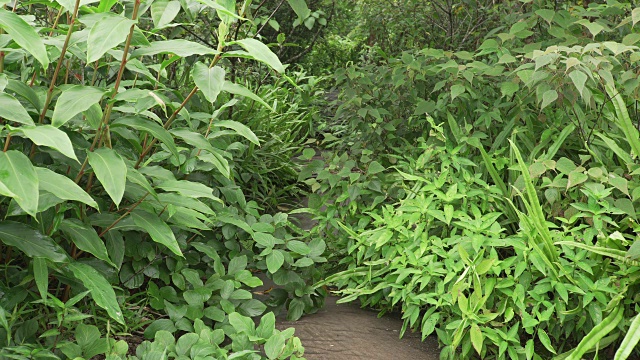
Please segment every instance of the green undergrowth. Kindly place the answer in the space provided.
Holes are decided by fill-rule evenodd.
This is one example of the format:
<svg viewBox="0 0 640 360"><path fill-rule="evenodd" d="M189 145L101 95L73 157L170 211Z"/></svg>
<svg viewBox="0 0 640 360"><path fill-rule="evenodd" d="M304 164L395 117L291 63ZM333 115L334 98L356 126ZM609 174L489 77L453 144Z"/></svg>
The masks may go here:
<svg viewBox="0 0 640 360"><path fill-rule="evenodd" d="M300 176L312 190L308 209L319 222L312 235L326 239L332 271L318 286L335 284L344 302L356 300L383 313L400 310L405 324L400 334L413 331L440 339L442 359L630 359L639 357L640 243L637 237L640 193L639 138L635 120L639 81L634 70L638 59L637 9L624 2L610 1L585 8L568 6L552 9L543 2L533 2L521 11L519 20L488 35L473 52L429 48L404 52L400 56L346 67L336 72L333 80L342 90L336 115L326 126L334 131L323 139L327 148L336 150L304 168Z"/></svg>
<svg viewBox="0 0 640 360"><path fill-rule="evenodd" d="M291 321L322 306L325 291L311 286L321 278L316 265L326 262L324 240L309 240L276 205L280 199L295 193L295 166L290 158L309 131L314 103L309 99L320 79L287 69L267 44L277 39L261 38L259 24L267 22L277 9L244 1L77 1L0 2L0 172L0 359L278 359L303 359L304 348L292 329L276 330L274 312L285 314ZM287 6L302 22L313 15L304 1L289 1ZM266 277L279 286L258 299L256 293Z"/></svg>

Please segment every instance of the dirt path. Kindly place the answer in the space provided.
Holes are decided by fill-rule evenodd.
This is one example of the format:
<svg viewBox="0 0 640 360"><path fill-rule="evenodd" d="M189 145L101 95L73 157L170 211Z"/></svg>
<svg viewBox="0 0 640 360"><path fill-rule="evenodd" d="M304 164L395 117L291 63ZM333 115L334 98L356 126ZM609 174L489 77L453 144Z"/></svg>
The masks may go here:
<svg viewBox="0 0 640 360"><path fill-rule="evenodd" d="M355 304L336 304L337 297L331 297L326 299L326 307L315 314L305 316L294 322L282 321L277 324L278 328L294 327L296 336L300 338L305 349L305 359L312 360L411 360L417 359L428 360L439 360L439 353L437 339L429 337L422 343L419 334L406 333L403 338L399 340L399 332L402 326L402 320L391 315L378 318L375 311L360 308Z"/></svg>
<svg viewBox="0 0 640 360"><path fill-rule="evenodd" d="M378 319L376 311L360 308L356 302L345 304L336 304L338 297L328 297L325 307L314 314L303 316L300 320L293 322L280 319L276 326L281 329L295 327L295 335L300 338L305 349L305 359L312 360L411 360L417 359L426 360L439 360L439 353L437 339L429 336L423 343L420 338L420 334L407 332L402 339L398 339L403 322L398 314L390 314ZM297 214L293 216L301 228L307 230L312 228L315 224L307 214ZM306 207L307 203L305 198L299 207Z"/></svg>

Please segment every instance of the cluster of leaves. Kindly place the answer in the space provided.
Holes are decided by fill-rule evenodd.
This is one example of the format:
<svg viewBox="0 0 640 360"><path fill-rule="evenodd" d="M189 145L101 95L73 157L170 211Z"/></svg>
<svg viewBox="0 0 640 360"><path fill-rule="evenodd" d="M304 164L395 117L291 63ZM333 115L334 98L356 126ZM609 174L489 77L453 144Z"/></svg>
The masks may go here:
<svg viewBox="0 0 640 360"><path fill-rule="evenodd" d="M442 358L579 359L583 357L624 359L638 355L638 290L640 286L640 242L636 239L640 179L637 158L640 154L639 134L628 111L638 99L638 80L634 70L638 57L636 24L640 19L640 12L625 2L609 1L605 4L591 3L588 8L527 1L519 20L507 28L498 28L472 52L431 49L407 52L382 64L349 67L335 76L343 88L342 103L337 115L336 137L324 139L350 151L320 163L312 163L301 175L317 194L310 207L320 222L315 234L329 239L328 247L341 256L335 261L338 272L317 285L336 283L348 301L358 299L364 304L386 311L401 308L406 329L419 330L425 337L435 332L443 345Z"/></svg>
<svg viewBox="0 0 640 360"><path fill-rule="evenodd" d="M284 74L285 68L268 46L255 39L255 25L240 33L241 24L250 24L257 6L228 0L174 1L65 1L26 3L0 1L0 115L3 150L0 154L0 234L3 275L0 287L0 356L14 359L51 358L90 358L103 353L108 359L219 359L300 358L304 350L292 330L275 331L272 309L285 308L292 320L321 306L323 294L309 285L319 277L313 264L325 262L323 240L307 243L285 213L266 215L255 201L247 201L241 186L234 181L250 170L239 168L234 156L270 142L267 123L258 135L245 125L253 107L262 107L277 117L280 124L303 123L294 108L276 104L299 95L276 92L281 84L271 85L273 106L244 86L230 69L242 58L297 85ZM212 30L216 45L179 38L180 32L204 17L210 23L216 17ZM266 305L249 290L263 284L255 272L262 271L283 287L273 291ZM279 141L291 153L300 136ZM135 350L127 345L139 337L148 339ZM305 1L290 1L291 6L300 7ZM262 315L259 327L252 318ZM240 109L233 121L231 109ZM254 152L255 163L264 154Z"/></svg>

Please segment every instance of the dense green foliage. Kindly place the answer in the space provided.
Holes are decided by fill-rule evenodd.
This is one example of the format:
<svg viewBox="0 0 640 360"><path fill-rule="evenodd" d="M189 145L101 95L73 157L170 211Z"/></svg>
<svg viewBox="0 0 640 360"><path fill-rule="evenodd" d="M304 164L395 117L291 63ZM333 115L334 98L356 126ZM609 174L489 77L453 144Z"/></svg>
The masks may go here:
<svg viewBox="0 0 640 360"><path fill-rule="evenodd" d="M292 320L322 304L324 291L310 287L320 276L313 264L325 262L323 240L306 241L285 213L274 212L276 195L282 198L295 194L297 175L291 157L309 132L312 103L305 94L313 92L318 80L300 73L287 77L280 59L258 37L260 20L276 9L232 1L78 1L0 3L0 111L3 151L0 155L0 233L3 277L0 281L0 359L64 358L151 359L301 358L304 349L291 330L276 331L273 309L284 309ZM251 289L263 285L256 272L262 272L283 288L272 291L265 302L255 298ZM302 0L287 3L303 20L313 15ZM278 178L288 187L281 190Z"/></svg>
<svg viewBox="0 0 640 360"><path fill-rule="evenodd" d="M629 359L640 356L640 223L640 134L638 130L640 10L628 1L359 0L354 2L289 0L254 2L249 0L57 1L0 2L0 119L1 123L0 186L0 359L220 359L302 359L304 348L292 329L276 330L277 312L293 321L322 307L328 285L337 286L344 302L356 300L383 313L401 311L405 331L439 337L442 359ZM309 231L301 231L291 215L307 212L319 223ZM285 213L306 193L309 207ZM258 290L268 278L275 288Z"/></svg>
<svg viewBox="0 0 640 360"><path fill-rule="evenodd" d="M636 72L639 10L623 2L591 3L589 7L528 1L478 41L477 46L435 46L379 57L335 71L334 79L341 92L335 118L325 125L333 131L324 144L339 151L327 155L326 165L312 162L302 175L315 193L308 204L318 220L317 236L327 239L339 271L318 285L333 283L340 287L344 302L359 299L362 304L386 312L400 309L407 329L437 335L443 347L441 358L525 359L554 358L625 358L636 351L640 276L640 244L637 240L637 212L640 195L637 158L640 150L637 122L629 113L638 98L638 84Z"/></svg>

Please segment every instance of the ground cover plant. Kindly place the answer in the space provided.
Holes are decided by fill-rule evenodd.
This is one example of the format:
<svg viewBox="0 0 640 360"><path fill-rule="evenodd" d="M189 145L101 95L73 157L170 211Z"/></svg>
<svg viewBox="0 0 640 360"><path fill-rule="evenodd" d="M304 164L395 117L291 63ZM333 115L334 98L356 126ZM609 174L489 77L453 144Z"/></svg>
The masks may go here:
<svg viewBox="0 0 640 360"><path fill-rule="evenodd" d="M312 163L301 175L316 194L310 198L310 209L319 221L316 235L327 239L333 255L329 260L339 271L317 285L332 283L341 288L342 301L360 300L361 304L386 312L400 310L405 321L403 332L411 330L438 337L443 348L440 358L525 359L618 359L638 357L638 296L640 255L637 235L638 133L634 110L638 92L636 75L638 10L625 2L557 3L525 1L520 13L502 18L508 21L490 32L473 51L425 48L346 67L335 74L336 85L342 88L332 136L324 139L339 152L326 154L326 163Z"/></svg>
<svg viewBox="0 0 640 360"><path fill-rule="evenodd" d="M284 212L271 211L246 196L238 182L250 167L237 164L249 148L271 144L270 133L247 127L250 110L257 108L282 119L283 124L306 122L287 101L313 81L287 77L284 65L259 36L258 18L278 9L231 1L75 1L0 2L0 118L3 151L0 155L0 245L2 276L0 283L0 359L91 359L293 359L302 358L304 349L292 329L276 330L273 310L282 309L293 320L321 305L323 292L309 286L318 278L314 264L323 262L323 240L306 241ZM259 79L276 93L264 99L248 88L258 88L255 77L235 75L233 65L261 72ZM272 291L267 301L257 300L251 290L263 284L257 273L261 272L283 288ZM303 21L313 15L302 0L287 3ZM279 140L280 151L293 152L302 135ZM204 23L209 25L206 38L193 31ZM273 78L292 84L289 91ZM256 175L268 177L273 166Z"/></svg>

